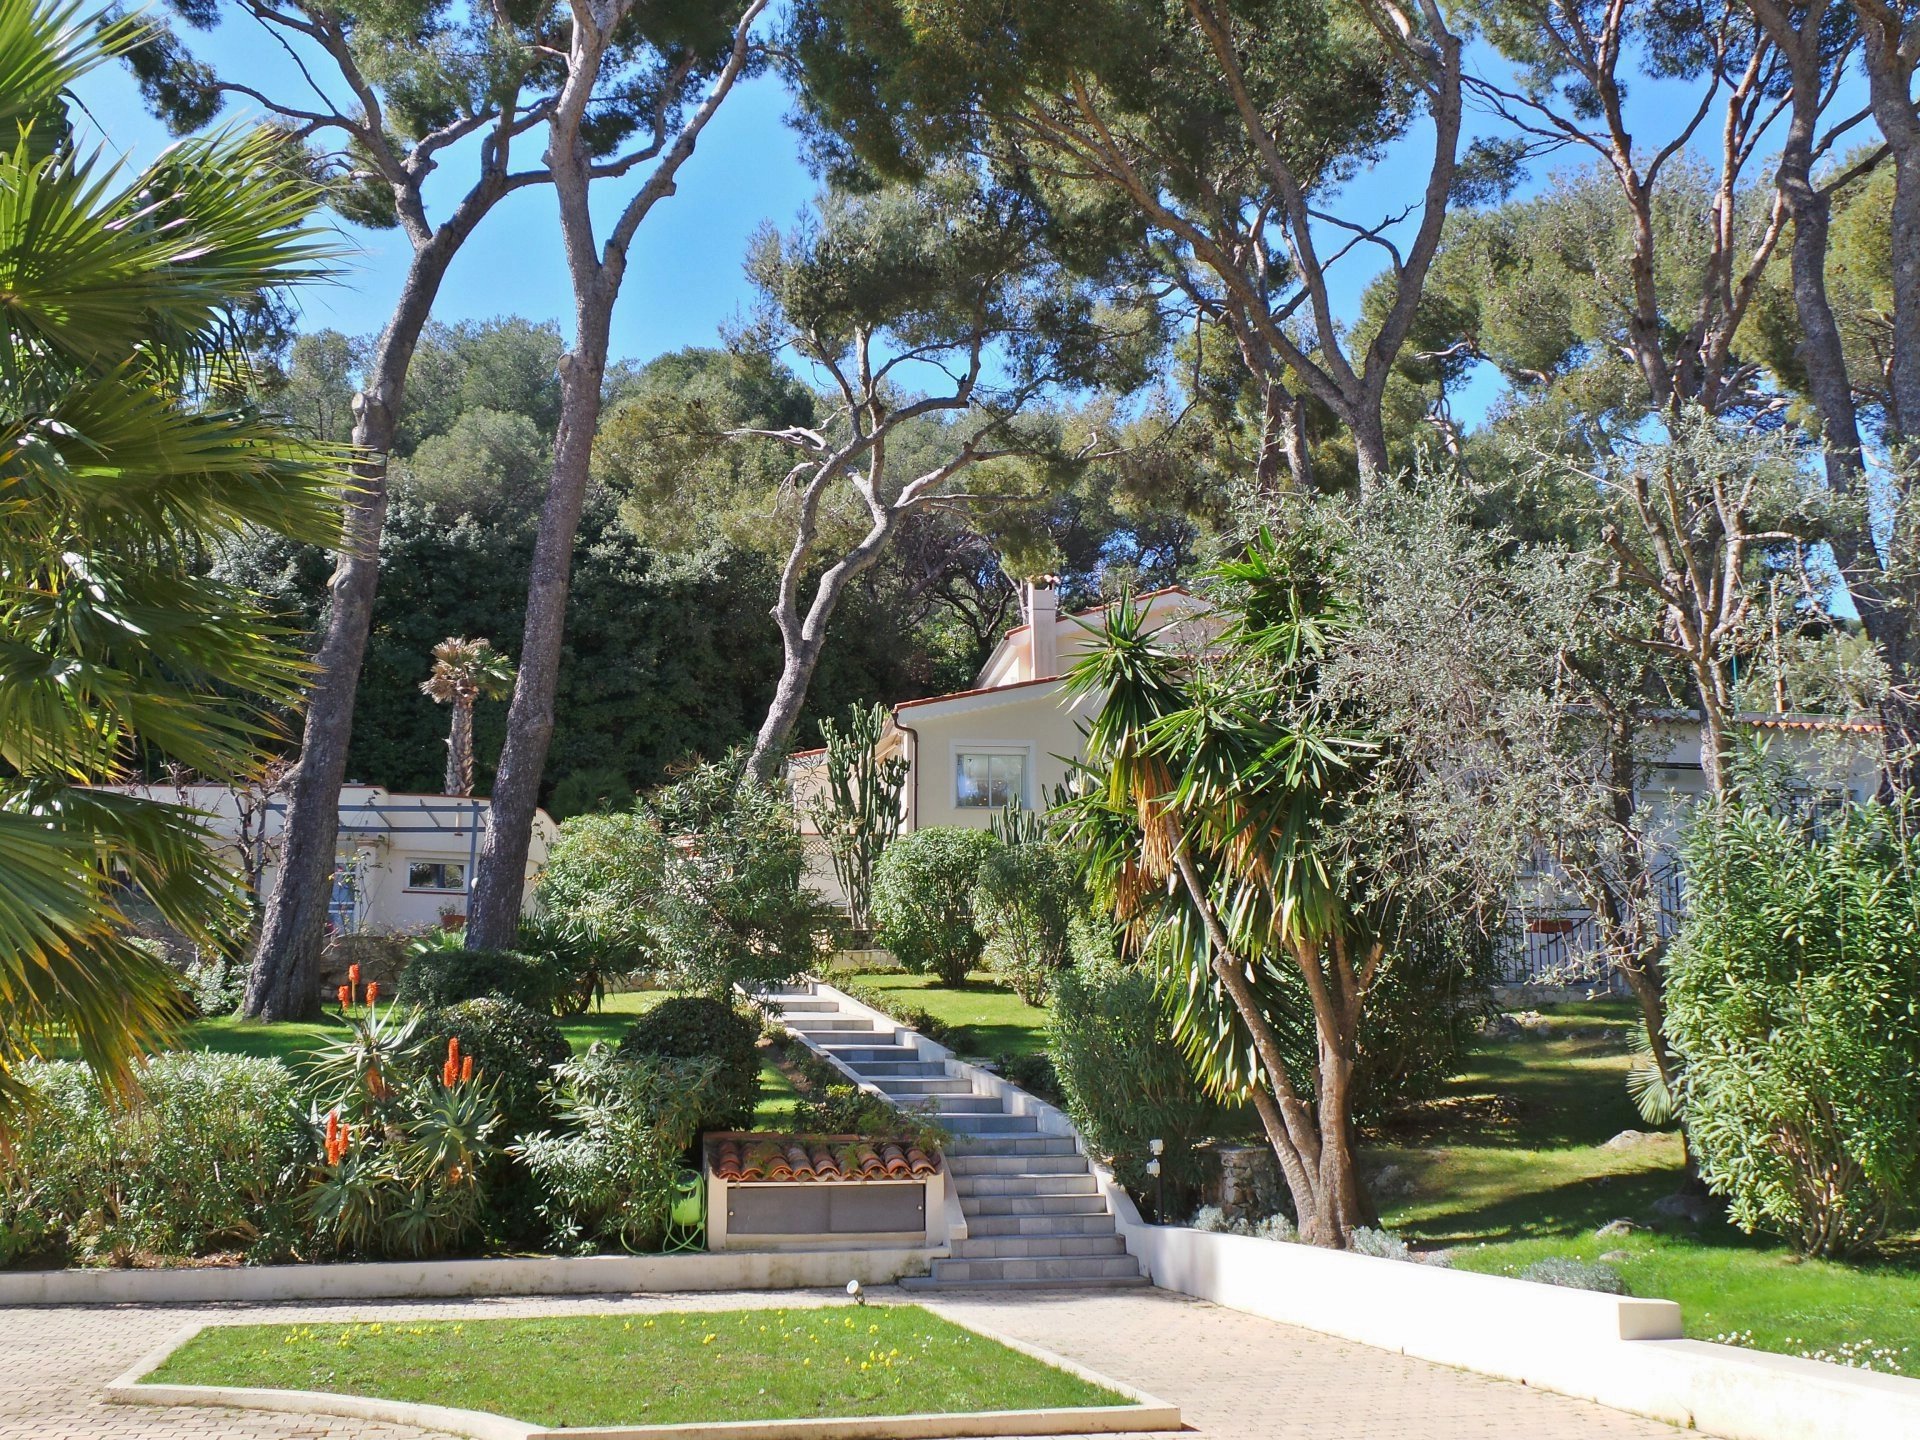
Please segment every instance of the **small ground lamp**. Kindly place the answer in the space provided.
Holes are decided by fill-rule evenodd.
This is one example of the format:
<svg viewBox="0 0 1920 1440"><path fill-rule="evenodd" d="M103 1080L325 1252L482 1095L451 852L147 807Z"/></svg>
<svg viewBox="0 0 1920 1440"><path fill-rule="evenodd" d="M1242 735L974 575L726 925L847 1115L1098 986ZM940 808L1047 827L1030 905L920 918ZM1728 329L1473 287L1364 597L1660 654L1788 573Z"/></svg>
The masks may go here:
<svg viewBox="0 0 1920 1440"><path fill-rule="evenodd" d="M1156 1223L1165 1224L1164 1196L1164 1181L1163 1166L1161 1158L1166 1147L1163 1138L1155 1137L1149 1140L1150 1159L1145 1172L1156 1181Z"/></svg>

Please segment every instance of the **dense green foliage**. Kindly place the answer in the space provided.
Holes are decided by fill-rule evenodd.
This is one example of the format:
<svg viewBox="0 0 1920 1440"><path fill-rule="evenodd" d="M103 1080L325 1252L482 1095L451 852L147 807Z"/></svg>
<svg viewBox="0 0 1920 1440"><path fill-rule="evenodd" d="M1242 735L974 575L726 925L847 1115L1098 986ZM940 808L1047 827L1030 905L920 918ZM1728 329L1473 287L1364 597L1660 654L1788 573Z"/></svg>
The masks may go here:
<svg viewBox="0 0 1920 1440"><path fill-rule="evenodd" d="M537 1206L554 1247L564 1252L608 1244L635 1251L656 1247L665 1232L684 1155L701 1127L701 1116L714 1105L716 1063L704 1057L682 1060L635 1057L598 1047L559 1068L553 1100L559 1127L521 1138L515 1150L542 1197Z"/></svg>
<svg viewBox="0 0 1920 1440"><path fill-rule="evenodd" d="M34 1062L21 1072L32 1101L30 1117L0 1168L0 1266L25 1259L126 1264L142 1259L242 1252L255 1259L283 1259L301 1235L295 1208L314 1143L294 1076L280 1061L179 1051L154 1058L141 1071L135 1106L110 1104L87 1066L71 1062Z"/></svg>
<svg viewBox="0 0 1920 1440"><path fill-rule="evenodd" d="M554 975L541 960L511 951L471 951L449 943L417 945L398 982L393 998L403 1005L435 1010L484 997L500 997L544 1013L551 1013L556 987Z"/></svg>
<svg viewBox="0 0 1920 1440"><path fill-rule="evenodd" d="M873 915L877 939L911 972L936 974L946 984L958 986L981 959L983 940L975 924L970 899L984 863L1000 843L989 831L960 827L927 826L899 839L888 848L874 872Z"/></svg>
<svg viewBox="0 0 1920 1440"><path fill-rule="evenodd" d="M727 1002L702 995L673 998L647 1012L629 1028L618 1049L621 1056L666 1061L705 1061L715 1069L695 1111L695 1128L702 1131L749 1129L759 1094L758 1019Z"/></svg>
<svg viewBox="0 0 1920 1440"><path fill-rule="evenodd" d="M1087 903L1073 858L1059 847L1041 840L1035 843L1004 844L988 853L980 867L970 901L987 968L1030 1004L1045 1005L1055 976L1071 962L1071 924Z"/></svg>
<svg viewBox="0 0 1920 1440"><path fill-rule="evenodd" d="M621 968L649 970L678 989L716 996L729 996L735 986L782 982L808 969L817 958L825 911L802 882L805 854L790 805L774 788L740 785L738 767L730 762L700 766L638 803L632 811L578 816L564 824L536 893L547 918L585 931L598 945L627 956Z"/></svg>
<svg viewBox="0 0 1920 1440"><path fill-rule="evenodd" d="M1210 1174L1195 1146L1205 1138L1246 1128L1244 1112L1215 1102L1205 1092L1176 1043L1153 975L1141 968L1123 965L1106 953L1090 925L1082 921L1078 962L1055 979L1050 1051L1071 1118L1092 1147L1136 1196L1150 1196L1155 1192L1146 1173L1151 1138L1165 1139L1166 1151L1162 1159L1170 1214L1187 1214Z"/></svg>
<svg viewBox="0 0 1920 1440"><path fill-rule="evenodd" d="M1869 1248L1920 1200L1920 842L1895 814L1876 806L1853 811L1824 835L1756 808L1710 810L1696 820L1684 840L1690 912L1668 958L1668 1035L1683 1059L1682 1110L1704 1179L1728 1199L1732 1218L1744 1228L1770 1230L1811 1255L1844 1255Z"/></svg>
<svg viewBox="0 0 1920 1440"><path fill-rule="evenodd" d="M488 996L460 1001L429 1013L422 1018L420 1064L430 1073L442 1064L449 1040L457 1039L462 1053L473 1058L476 1075L491 1087L502 1118L502 1132L511 1135L538 1128L551 1119L546 1090L552 1079L553 1068L570 1058L571 1049L554 1019L510 998Z"/></svg>

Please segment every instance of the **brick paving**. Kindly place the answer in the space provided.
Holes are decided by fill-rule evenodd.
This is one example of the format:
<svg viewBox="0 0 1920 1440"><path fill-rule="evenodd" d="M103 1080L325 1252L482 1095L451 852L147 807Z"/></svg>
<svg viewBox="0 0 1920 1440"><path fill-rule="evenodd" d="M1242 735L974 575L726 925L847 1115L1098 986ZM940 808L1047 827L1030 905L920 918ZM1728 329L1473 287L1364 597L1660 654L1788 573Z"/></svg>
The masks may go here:
<svg viewBox="0 0 1920 1440"><path fill-rule="evenodd" d="M1496 1436L1535 1440L1675 1440L1677 1431L1653 1421L1286 1326L1163 1291L958 1291L927 1296L874 1291L875 1300L904 1299L1054 1351L1180 1405L1192 1435L1215 1440L1468 1440ZM434 1319L839 1304L845 1299L816 1291L688 1295L180 1307L142 1306L0 1309L0 1440L431 1440L430 1432L360 1421L225 1409L107 1405L100 1389L187 1324L210 1322L323 1322L353 1319Z"/></svg>

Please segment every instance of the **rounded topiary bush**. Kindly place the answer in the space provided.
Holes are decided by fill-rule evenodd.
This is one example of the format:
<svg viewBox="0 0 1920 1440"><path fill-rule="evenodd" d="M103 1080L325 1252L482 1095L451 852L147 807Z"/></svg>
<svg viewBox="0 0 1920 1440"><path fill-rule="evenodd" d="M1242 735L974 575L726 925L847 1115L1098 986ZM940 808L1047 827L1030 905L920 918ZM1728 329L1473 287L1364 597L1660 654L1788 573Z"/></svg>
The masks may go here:
<svg viewBox="0 0 1920 1440"><path fill-rule="evenodd" d="M872 905L876 939L913 973L934 973L947 985L959 985L981 958L983 941L974 921L971 897L985 863L1001 844L990 831L959 827L929 827L896 839L881 856L873 876Z"/></svg>
<svg viewBox="0 0 1920 1440"><path fill-rule="evenodd" d="M507 998L536 1011L551 1014L556 986L550 969L535 959L510 951L475 951L443 945L422 947L409 962L395 987L394 998L403 1005L433 1010L484 997Z"/></svg>
<svg viewBox="0 0 1920 1440"><path fill-rule="evenodd" d="M1070 926L1082 905L1082 890L1072 857L1059 846L1043 842L1001 845L989 851L979 869L970 902L988 968L1031 1005L1046 1005L1055 976L1071 962Z"/></svg>
<svg viewBox="0 0 1920 1440"><path fill-rule="evenodd" d="M672 1060L707 1060L717 1065L710 1095L700 1104L698 1127L701 1131L750 1128L759 1097L759 1022L753 1015L710 997L686 996L667 1000L640 1017L628 1030L618 1049L621 1055Z"/></svg>
<svg viewBox="0 0 1920 1440"><path fill-rule="evenodd" d="M550 1079L553 1067L570 1058L570 1047L554 1019L516 1001L491 995L463 1001L427 1014L421 1025L423 1063L433 1072L443 1062L449 1039L458 1039L462 1053L472 1056L477 1074L492 1085L504 1123L502 1139L545 1125L552 1117L542 1086Z"/></svg>

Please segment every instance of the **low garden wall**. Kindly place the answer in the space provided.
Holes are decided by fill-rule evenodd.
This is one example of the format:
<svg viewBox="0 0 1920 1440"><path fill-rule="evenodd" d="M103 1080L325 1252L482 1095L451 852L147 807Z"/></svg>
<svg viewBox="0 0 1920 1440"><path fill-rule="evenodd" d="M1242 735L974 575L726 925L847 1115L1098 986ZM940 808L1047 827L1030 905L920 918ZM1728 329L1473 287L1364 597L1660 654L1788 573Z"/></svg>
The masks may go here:
<svg viewBox="0 0 1920 1440"><path fill-rule="evenodd" d="M1274 1320L1604 1404L1731 1440L1832 1440L1836 1437L1920 1436L1920 1381L1683 1338L1680 1307L1670 1301L1622 1297L1250 1237L1144 1224L1123 1189L1101 1174L1128 1250L1143 1261L1154 1284Z"/></svg>
<svg viewBox="0 0 1920 1440"><path fill-rule="evenodd" d="M920 1247L731 1251L719 1254L623 1255L143 1269L73 1269L0 1273L0 1307L69 1304L258 1302L528 1295L597 1294L842 1287L851 1279L873 1286L927 1273L937 1251Z"/></svg>
<svg viewBox="0 0 1920 1440"><path fill-rule="evenodd" d="M1088 1157L1129 1252L1142 1261L1154 1285L1292 1325L1589 1400L1732 1440L1820 1440L1920 1436L1920 1380L1683 1338L1681 1309L1671 1301L1622 1297L1250 1237L1145 1224L1131 1198L1095 1158ZM965 1074L984 1092L1005 1096L1012 1112L1034 1115L1043 1133L1076 1134L1067 1115L994 1074L959 1060L944 1047L903 1029L924 1059L948 1061L952 1074ZM842 1003L878 1017L880 1013L849 999Z"/></svg>

